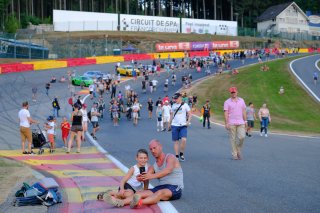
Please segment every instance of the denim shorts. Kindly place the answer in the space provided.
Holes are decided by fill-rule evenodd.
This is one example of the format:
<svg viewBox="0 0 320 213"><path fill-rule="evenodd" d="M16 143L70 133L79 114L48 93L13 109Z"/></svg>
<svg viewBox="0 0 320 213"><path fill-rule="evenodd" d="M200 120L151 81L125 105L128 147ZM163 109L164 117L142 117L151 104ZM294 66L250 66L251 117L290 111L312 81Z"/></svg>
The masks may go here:
<svg viewBox="0 0 320 213"><path fill-rule="evenodd" d="M175 141L180 140L182 138L187 138L187 126L171 126L172 132L172 140Z"/></svg>
<svg viewBox="0 0 320 213"><path fill-rule="evenodd" d="M163 184L165 185L159 185L149 190L152 191L154 193L160 190L165 189L169 189L172 193L172 195L170 199L168 200L176 200L180 199L182 195L182 191L181 187L180 187L177 185Z"/></svg>
<svg viewBox="0 0 320 213"><path fill-rule="evenodd" d="M93 129L94 128L95 128L99 127L99 123L96 121L91 121Z"/></svg>

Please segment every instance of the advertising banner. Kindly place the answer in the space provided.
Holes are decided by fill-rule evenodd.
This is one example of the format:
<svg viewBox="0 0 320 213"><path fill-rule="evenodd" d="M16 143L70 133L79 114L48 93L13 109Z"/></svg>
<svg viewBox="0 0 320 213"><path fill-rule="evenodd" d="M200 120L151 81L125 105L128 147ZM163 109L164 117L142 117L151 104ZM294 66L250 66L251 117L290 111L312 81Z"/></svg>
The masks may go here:
<svg viewBox="0 0 320 213"><path fill-rule="evenodd" d="M61 31L65 32L72 31L85 31L104 30L108 30L113 31L117 30L118 20L118 14L105 13L89 12L73 11L59 10L53 10L53 19L54 31Z"/></svg>
<svg viewBox="0 0 320 213"><path fill-rule="evenodd" d="M155 32L170 32L175 33L180 32L180 19L178 18L163 17L151 16L129 15L121 14L120 17L120 30L123 31L134 31Z"/></svg>
<svg viewBox="0 0 320 213"><path fill-rule="evenodd" d="M207 51L219 49L236 49L240 47L240 45L239 41L215 41L211 42L188 42L168 43L160 43L156 44L156 51L159 52L180 51Z"/></svg>
<svg viewBox="0 0 320 213"><path fill-rule="evenodd" d="M179 48L179 43L158 43L160 44L156 44L156 51L159 52L177 51L181 50Z"/></svg>
<svg viewBox="0 0 320 213"><path fill-rule="evenodd" d="M182 28L182 33L189 33L206 34L227 35L233 36L237 36L237 22L233 21L225 21L213 20L195 19L191 19L183 18L181 22Z"/></svg>
<svg viewBox="0 0 320 213"><path fill-rule="evenodd" d="M191 50L194 51L208 51L212 49L212 42L191 42Z"/></svg>

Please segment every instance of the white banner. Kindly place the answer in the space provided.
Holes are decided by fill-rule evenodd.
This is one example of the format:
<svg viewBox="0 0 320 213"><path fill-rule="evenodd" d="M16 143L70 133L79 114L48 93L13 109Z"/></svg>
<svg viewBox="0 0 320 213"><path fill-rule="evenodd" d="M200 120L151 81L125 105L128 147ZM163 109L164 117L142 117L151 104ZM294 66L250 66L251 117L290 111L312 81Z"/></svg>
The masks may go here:
<svg viewBox="0 0 320 213"><path fill-rule="evenodd" d="M123 31L135 31L156 32L174 32L172 33L180 32L180 19L178 18L163 17L151 16L129 15L120 14L120 30Z"/></svg>
<svg viewBox="0 0 320 213"><path fill-rule="evenodd" d="M182 33L189 33L206 34L227 35L233 36L237 36L237 22L233 21L225 21L213 20L195 19L191 19L183 18L182 21Z"/></svg>
<svg viewBox="0 0 320 213"><path fill-rule="evenodd" d="M53 10L53 17L54 31L92 31L105 30L116 31L118 23L118 15L116 14L105 13L87 12L72 11L58 10Z"/></svg>

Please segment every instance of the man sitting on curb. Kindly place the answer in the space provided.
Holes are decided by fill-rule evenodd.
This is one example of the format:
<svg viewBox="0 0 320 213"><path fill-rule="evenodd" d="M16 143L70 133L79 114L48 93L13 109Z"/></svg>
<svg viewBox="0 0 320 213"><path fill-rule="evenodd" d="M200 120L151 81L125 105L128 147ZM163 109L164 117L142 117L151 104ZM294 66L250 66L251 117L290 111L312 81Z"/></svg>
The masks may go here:
<svg viewBox="0 0 320 213"><path fill-rule="evenodd" d="M159 184L155 188L136 192L133 196L129 196L122 200L108 194L104 195L104 200L114 206L121 207L125 205L130 205L131 208L141 207L143 205L150 205L157 204L160 200L165 201L181 199L180 198L182 194L183 184L183 172L181 166L179 162L173 154L166 154L163 152L161 143L157 140L153 139L149 144L149 148L156 161L152 167L148 169L148 173L139 174L137 177L137 181L145 181L153 179L159 179Z"/></svg>

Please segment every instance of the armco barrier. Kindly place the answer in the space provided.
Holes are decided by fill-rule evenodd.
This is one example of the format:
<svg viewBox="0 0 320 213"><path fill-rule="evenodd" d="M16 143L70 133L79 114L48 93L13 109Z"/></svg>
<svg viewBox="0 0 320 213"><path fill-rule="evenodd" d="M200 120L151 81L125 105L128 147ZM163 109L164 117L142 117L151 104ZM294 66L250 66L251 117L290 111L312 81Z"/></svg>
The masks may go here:
<svg viewBox="0 0 320 213"><path fill-rule="evenodd" d="M124 59L124 61L128 61L135 60L135 61L142 60L152 60L153 58L153 56L149 54L125 54L127 55L123 55Z"/></svg>
<svg viewBox="0 0 320 213"><path fill-rule="evenodd" d="M23 64L33 64L34 66L34 70L44 70L48 69L63 68L67 67L67 62L65 61L48 60L47 60L46 61L42 61L28 62L23 62Z"/></svg>
<svg viewBox="0 0 320 213"><path fill-rule="evenodd" d="M67 65L68 67L79 66L88 65L92 65L96 64L96 60L95 58L91 59L81 58L77 58L73 59L68 59L64 61L67 61Z"/></svg>
<svg viewBox="0 0 320 213"><path fill-rule="evenodd" d="M99 56L95 57L88 57L85 59L94 59L96 60L96 64L104 64L109 63L122 62L124 61L124 57L122 56Z"/></svg>
<svg viewBox="0 0 320 213"><path fill-rule="evenodd" d="M0 65L2 72L2 74L8 73L19 72L29 71L33 71L34 67L33 68L33 64L27 64L17 63L14 63L10 64L2 64Z"/></svg>

